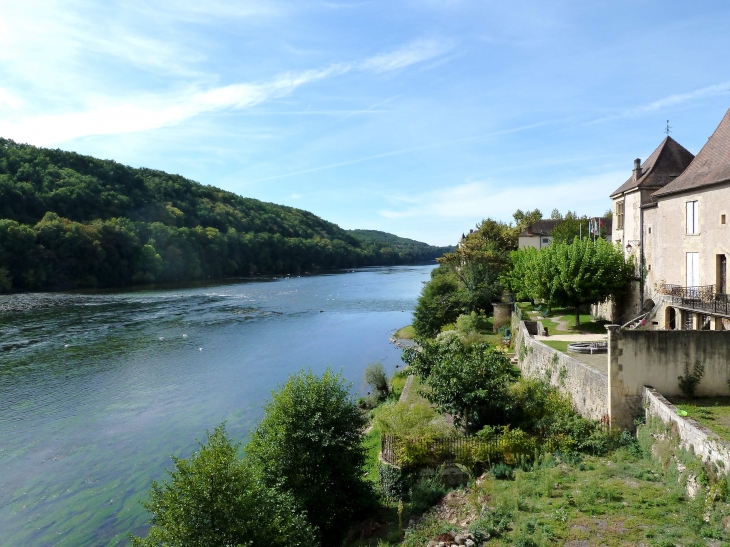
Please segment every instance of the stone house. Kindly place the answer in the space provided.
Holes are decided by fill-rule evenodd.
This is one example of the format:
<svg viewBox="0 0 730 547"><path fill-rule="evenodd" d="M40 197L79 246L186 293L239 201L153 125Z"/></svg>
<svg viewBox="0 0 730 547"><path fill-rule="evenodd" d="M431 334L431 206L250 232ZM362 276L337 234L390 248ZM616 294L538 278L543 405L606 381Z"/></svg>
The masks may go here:
<svg viewBox="0 0 730 547"><path fill-rule="evenodd" d="M648 327L671 330L730 330L730 303L727 296L727 258L730 252L730 116L730 109L696 157L668 136L642 165L637 159L632 177L611 195L614 208L614 241L620 241L626 255L633 255L637 262L637 277L621 307L621 322L653 308L655 312Z"/></svg>
<svg viewBox="0 0 730 547"><path fill-rule="evenodd" d="M548 246L552 241L552 232L555 227L561 220L544 219L546 220L540 220L529 226L518 235L518 247L521 249L527 247L533 247L539 249Z"/></svg>

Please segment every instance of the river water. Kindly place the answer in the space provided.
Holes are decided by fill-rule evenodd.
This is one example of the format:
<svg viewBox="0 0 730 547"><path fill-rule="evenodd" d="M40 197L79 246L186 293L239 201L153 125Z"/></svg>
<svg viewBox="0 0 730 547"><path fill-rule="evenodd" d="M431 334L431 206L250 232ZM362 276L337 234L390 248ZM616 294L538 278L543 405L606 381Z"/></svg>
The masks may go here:
<svg viewBox="0 0 730 547"><path fill-rule="evenodd" d="M229 435L242 442L261 416L266 397L292 373L308 367L321 374L329 365L353 383L353 393L363 392L362 375L367 363L380 360L390 372L400 363L400 351L387 341L391 332L411 322L411 310L433 266L371 268L316 276L233 282L192 288L103 293L52 293L0 296L0 546L68 546L127 545L129 532L144 536L149 515L138 502L146 498L152 479L162 479L171 464L170 456L188 457L207 432L226 420Z"/></svg>

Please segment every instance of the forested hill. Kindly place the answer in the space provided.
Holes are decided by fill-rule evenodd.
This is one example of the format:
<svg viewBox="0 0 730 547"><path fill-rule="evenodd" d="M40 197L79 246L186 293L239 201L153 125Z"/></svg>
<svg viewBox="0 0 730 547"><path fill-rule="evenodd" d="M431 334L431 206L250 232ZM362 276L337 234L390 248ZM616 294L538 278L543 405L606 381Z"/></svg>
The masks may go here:
<svg viewBox="0 0 730 547"><path fill-rule="evenodd" d="M133 168L110 161L63 151L40 148L0 138L0 290L23 289L33 290L84 287L113 287L133 284L268 274L293 273L371 265L401 264L422 261L424 256L396 243L366 241L307 211L258 201L160 171Z"/></svg>
<svg viewBox="0 0 730 547"><path fill-rule="evenodd" d="M391 248L397 252L401 257L409 257L409 261L414 262L419 262L428 261L443 256L443 254L454 251L454 246L439 247L430 245L425 243L384 232L375 230L371 230L355 229L346 232L359 240L364 246L376 249L385 248Z"/></svg>

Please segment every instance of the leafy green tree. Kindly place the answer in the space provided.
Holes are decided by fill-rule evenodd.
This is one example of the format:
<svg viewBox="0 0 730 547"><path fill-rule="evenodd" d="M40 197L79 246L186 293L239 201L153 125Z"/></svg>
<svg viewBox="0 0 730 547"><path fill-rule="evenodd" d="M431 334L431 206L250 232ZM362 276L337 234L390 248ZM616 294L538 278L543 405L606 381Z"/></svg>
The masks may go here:
<svg viewBox="0 0 730 547"><path fill-rule="evenodd" d="M189 459L173 458L175 469L168 472L171 480L161 483L153 482L149 498L143 505L153 514L150 531L146 539L132 537L132 544L141 547L194 547L276 545L284 547L317 545L315 529L310 526L290 495L264 485L255 470L237 457L239 445L231 443L222 424L208 435L208 441Z"/></svg>
<svg viewBox="0 0 730 547"><path fill-rule="evenodd" d="M575 239L572 244L558 243L553 242L550 246L544 249L557 275L551 300L558 304L573 307L575 311L575 323L577 327L580 323L580 306L587 304L600 302L612 296L618 296L625 290L635 270L632 259L626 260L620 248L602 239L598 239L594 242L588 239L580 240Z"/></svg>
<svg viewBox="0 0 730 547"><path fill-rule="evenodd" d="M412 324L416 333L420 336L429 337L435 336L443 325L454 322L462 312L464 307L461 297L458 278L446 267L441 266L432 271L432 280L424 286L415 308Z"/></svg>
<svg viewBox="0 0 730 547"><path fill-rule="evenodd" d="M558 286L559 279L552 254L543 249L539 250L532 247L527 247L511 253L512 268L506 271L502 278L503 284L519 299L529 299L533 301L547 301L549 308L552 304L553 296Z"/></svg>
<svg viewBox="0 0 730 547"><path fill-rule="evenodd" d="M441 412L451 414L454 418L455 425L463 428L467 434L478 430L485 425L493 425L505 423L511 409L511 398L509 388L520 374L510 363L509 358L488 344L482 343L465 346L457 339L453 338L442 343L422 339L418 341L420 348L409 348L404 350L403 359L423 380L428 389L421 394Z"/></svg>
<svg viewBox="0 0 730 547"><path fill-rule="evenodd" d="M390 385L384 368L381 362L372 362L366 368L364 374L365 383L369 385L376 400L381 401L386 399L390 392Z"/></svg>
<svg viewBox="0 0 730 547"><path fill-rule="evenodd" d="M341 374L333 374L329 369L321 376L314 375L311 370L294 375L275 393L265 408L265 414L246 449L247 456L260 471L267 485L278 487L291 494L300 506L306 510L310 523L319 528L322 545L339 545L348 524L358 512L370 506L373 500L373 492L368 482L364 480L365 450L362 442L366 419L353 401Z"/></svg>
<svg viewBox="0 0 730 547"><path fill-rule="evenodd" d="M515 222L515 229L518 234L531 225L543 218L542 212L537 208L531 211L528 211L523 212L520 208L512 215Z"/></svg>

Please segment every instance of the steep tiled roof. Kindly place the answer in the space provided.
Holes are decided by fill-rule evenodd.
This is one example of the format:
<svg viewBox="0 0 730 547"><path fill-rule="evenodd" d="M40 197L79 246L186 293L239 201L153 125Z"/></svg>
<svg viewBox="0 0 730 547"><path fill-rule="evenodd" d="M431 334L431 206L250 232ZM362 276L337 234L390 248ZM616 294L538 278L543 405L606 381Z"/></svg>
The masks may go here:
<svg viewBox="0 0 730 547"><path fill-rule="evenodd" d="M718 127L683 174L653 194L653 197L663 197L667 195L730 181L730 110L728 110Z"/></svg>
<svg viewBox="0 0 730 547"><path fill-rule="evenodd" d="M519 234L519 237L540 236L546 236L550 235L555 227L562 220L543 219L545 220L540 220L529 226Z"/></svg>
<svg viewBox="0 0 730 547"><path fill-rule="evenodd" d="M687 150L671 137L667 136L662 142L642 164L642 175L637 182L632 175L625 183L612 193L610 197L638 188L659 188L663 187L679 176L690 164L694 158L693 154Z"/></svg>

